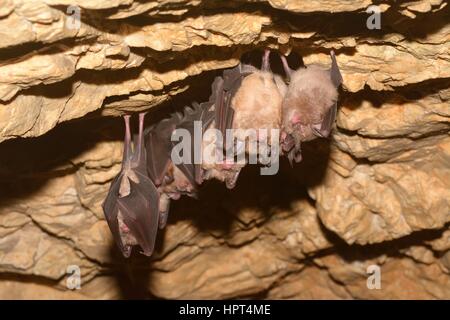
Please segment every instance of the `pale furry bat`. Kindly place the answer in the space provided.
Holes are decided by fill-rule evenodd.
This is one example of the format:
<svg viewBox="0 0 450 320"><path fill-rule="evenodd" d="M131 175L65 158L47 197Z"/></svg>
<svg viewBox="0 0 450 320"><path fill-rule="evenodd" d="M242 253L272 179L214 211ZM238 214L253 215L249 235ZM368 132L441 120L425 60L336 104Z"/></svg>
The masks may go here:
<svg viewBox="0 0 450 320"><path fill-rule="evenodd" d="M234 110L235 114L232 125L232 129L241 129L236 132L235 136L240 143L245 142L245 130L250 129L254 129L259 130L256 137L258 142L263 142L270 141L270 129L280 129L281 121L283 98L287 90L286 84L279 76L272 73L269 64L269 57L270 51L266 49L263 56L261 71L251 66L245 66L245 71L251 73L243 79L241 85L234 96L231 102L231 106Z"/></svg>
<svg viewBox="0 0 450 320"><path fill-rule="evenodd" d="M240 153L256 154L262 149L251 149L247 142L249 137L254 138L255 142L266 142L258 147L269 145L271 140L270 134L272 129L280 129L281 123L281 109L284 94L287 90L287 86L281 78L271 72L269 64L269 56L270 52L267 48L263 54L261 70L246 64L241 64L234 68L225 70L222 77L217 77L213 84L213 94L210 100L213 104L216 115L215 120L210 126L219 130L224 138L228 129L233 129L233 144L234 150L224 158L224 162L220 164L204 162L202 167L203 179L215 178L226 183L228 188L234 188L241 169L247 164L244 156L241 162L236 162L235 156ZM210 135L203 137L203 147L214 144L216 137ZM279 143L277 135L275 144ZM254 137L249 134L251 129Z"/></svg>
<svg viewBox="0 0 450 320"><path fill-rule="evenodd" d="M286 58L281 56L284 68L289 78L289 85L283 100L282 113L282 149L288 156L290 162L300 162L302 158L301 151L301 142L312 140L318 137L328 137L334 124L337 110L338 88L342 82L342 77L337 64L334 52L332 50L330 54L332 62L331 70L325 70L316 65L311 65L294 71L289 68Z"/></svg>

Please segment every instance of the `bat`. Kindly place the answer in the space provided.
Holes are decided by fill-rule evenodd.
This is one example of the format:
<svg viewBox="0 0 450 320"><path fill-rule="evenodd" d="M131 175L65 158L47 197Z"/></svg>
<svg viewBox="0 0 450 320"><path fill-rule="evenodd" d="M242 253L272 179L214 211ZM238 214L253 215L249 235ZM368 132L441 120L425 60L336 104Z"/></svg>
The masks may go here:
<svg viewBox="0 0 450 320"><path fill-rule="evenodd" d="M263 54L261 70L246 64L240 64L236 67L224 71L222 77L216 77L213 83L210 101L214 106L215 118L210 127L218 129L225 138L227 129L233 129L233 139L236 147L229 157L222 163L209 163L205 161L202 166L203 178L208 179L215 178L226 183L227 187L231 189L235 186L241 169L246 165L245 159L241 162L235 162L235 156L244 151L248 153L257 153L256 149L250 149L246 142L248 135L248 130L255 129L257 142L266 141L271 136L266 133L273 129L280 129L281 121L281 109L284 95L287 90L287 86L281 78L271 72L269 62L270 50L266 49ZM203 139L203 149L209 145L217 143L216 138L210 136ZM218 144L220 153L222 144ZM269 131L263 131L258 129L265 129ZM227 150L233 146L227 146Z"/></svg>
<svg viewBox="0 0 450 320"><path fill-rule="evenodd" d="M301 149L301 142L313 140L318 137L328 137L335 121L337 109L338 89L342 82L342 78L333 50L330 54L332 62L330 70L324 70L316 65L312 65L299 69L295 71L290 69L285 56L281 55L281 59L286 73L289 79L289 85L285 94L282 107L282 137L281 145L284 152L288 154L288 158L292 166L292 161L299 162L302 160Z"/></svg>
<svg viewBox="0 0 450 320"><path fill-rule="evenodd" d="M187 130L191 139L190 146L191 144L191 153L190 155L191 163L181 163L180 169L191 182L193 185L197 185L203 182L201 163L194 163L195 158L201 160L202 154L201 155L202 148L195 148L198 143L197 147L201 147L202 141L203 133L211 124L214 120L215 113L211 109L213 103L209 101L200 104L196 102L192 103L192 107L185 107L184 111L184 115L182 119L180 119L179 124L175 127L178 129L182 129ZM195 123L198 121L200 132L195 132ZM200 134L200 138L196 140L196 134ZM199 151L199 154L195 155L195 151Z"/></svg>
<svg viewBox="0 0 450 320"><path fill-rule="evenodd" d="M270 133L272 129L280 129L281 124L282 106L284 95L287 90L286 83L278 76L271 72L269 62L270 49L265 49L262 60L262 64L261 71L251 66L245 68L250 72L243 80L233 97L231 102L231 106L234 110L234 118L232 124L232 129L242 129L237 131L235 137L240 145L244 144L246 137L245 130L253 129L257 129L257 142L267 142L267 138L270 138L270 134L266 135L266 130ZM245 151L249 152L248 147Z"/></svg>
<svg viewBox="0 0 450 320"><path fill-rule="evenodd" d="M183 114L179 113L174 113L171 118L165 119L150 128L146 132L147 168L149 175L157 187L160 195L159 220L159 228L164 228L167 221L170 204L171 199L175 200L179 199L181 195L196 196L197 185L201 183L200 164L193 164L194 150L194 141L190 141L191 149L191 162L182 162L174 164L171 154L173 147L177 144L171 138L176 129L183 129L187 130L191 139L194 139L194 121L200 121L202 124L202 131L213 119L213 113L209 111L210 103L205 103L199 104L194 102L192 107L185 107Z"/></svg>
<svg viewBox="0 0 450 320"><path fill-rule="evenodd" d="M232 128L235 112L232 106L232 100L241 86L243 78L248 75L253 71L249 66L243 65L239 65L231 69L225 70L222 77L216 77L212 85L212 93L207 104L208 110L213 110L213 120L203 129L215 129L220 132L221 137L214 135L202 135L202 163L200 169L200 174L199 181L208 180L214 178L225 183L228 189L234 188L241 169L245 164L234 162L234 154L224 156L224 149L225 145L222 139L226 139L227 130ZM215 147L207 149L210 145ZM203 150L211 150L208 152L203 152Z"/></svg>
<svg viewBox="0 0 450 320"><path fill-rule="evenodd" d="M130 115L124 116L125 124L125 133L123 157L121 170L112 183L107 196L102 206L107 221L116 243L124 256L129 258L133 246L140 245L144 255L150 256L153 253L158 226L159 198L159 194L157 189L147 172L146 154L144 144L143 130L145 113L139 113L139 133L133 140L133 147L131 142L130 121Z"/></svg>
<svg viewBox="0 0 450 320"><path fill-rule="evenodd" d="M176 127L177 118L173 116L170 118L164 119L157 124L152 126L147 130L145 132L145 143L147 155L147 170L150 177L156 186L160 186L164 182L169 183L170 177L166 175L171 164L170 155L172 147L171 140L171 136Z"/></svg>
<svg viewBox="0 0 450 320"><path fill-rule="evenodd" d="M158 189L159 199L159 214L158 225L160 229L164 228L167 222L168 214L170 206L170 198L167 194L163 193L160 186L163 184L168 184L173 182L173 177L167 174L171 168L170 153L171 148L170 137L176 125L174 119L165 119L157 124L152 126L144 132L147 157L147 173Z"/></svg>

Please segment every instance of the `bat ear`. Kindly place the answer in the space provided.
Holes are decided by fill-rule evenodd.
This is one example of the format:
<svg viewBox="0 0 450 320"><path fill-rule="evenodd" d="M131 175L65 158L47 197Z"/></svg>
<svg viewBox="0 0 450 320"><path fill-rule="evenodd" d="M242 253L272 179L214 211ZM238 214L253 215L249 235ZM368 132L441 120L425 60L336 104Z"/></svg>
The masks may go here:
<svg viewBox="0 0 450 320"><path fill-rule="evenodd" d="M313 126L312 129L313 133L318 137L325 138L329 137L336 119L337 109L337 103L335 103L329 110L325 116L320 126L320 128L316 127Z"/></svg>
<svg viewBox="0 0 450 320"><path fill-rule="evenodd" d="M330 52L331 60L332 58L332 63L331 67L330 72L331 79L336 88L337 88L342 84L343 80L340 70L337 63L334 51L333 50Z"/></svg>

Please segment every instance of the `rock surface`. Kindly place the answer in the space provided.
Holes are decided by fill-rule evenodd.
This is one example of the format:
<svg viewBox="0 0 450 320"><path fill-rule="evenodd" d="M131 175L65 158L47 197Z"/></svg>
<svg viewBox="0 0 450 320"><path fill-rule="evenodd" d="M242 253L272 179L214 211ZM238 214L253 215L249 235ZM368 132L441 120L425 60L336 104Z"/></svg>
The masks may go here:
<svg viewBox="0 0 450 320"><path fill-rule="evenodd" d="M99 299L145 297L150 298L214 298L371 299L450 299L450 11L445 0L376 3L381 12L381 30L369 30L366 25L370 0L347 2L332 0L302 1L224 1L176 0L149 1L5 0L0 4L0 293L0 298L28 298ZM151 109L147 118L149 122L195 99L203 101L215 73L237 64L242 54L266 47L301 55L305 64L329 64L328 51L334 48L344 79L336 130L331 141L315 141L305 146L304 162L292 169L284 161L277 176L259 176L257 168L246 168L233 192L215 182L203 186L199 201L183 199L173 205L166 230L159 236L157 252L151 259L136 254L128 261L119 257L100 207L111 181L120 168L123 126L118 116L126 112ZM380 267L381 289L368 288L371 267ZM67 286L74 278L70 270L75 265L79 270L81 290L69 290Z"/></svg>

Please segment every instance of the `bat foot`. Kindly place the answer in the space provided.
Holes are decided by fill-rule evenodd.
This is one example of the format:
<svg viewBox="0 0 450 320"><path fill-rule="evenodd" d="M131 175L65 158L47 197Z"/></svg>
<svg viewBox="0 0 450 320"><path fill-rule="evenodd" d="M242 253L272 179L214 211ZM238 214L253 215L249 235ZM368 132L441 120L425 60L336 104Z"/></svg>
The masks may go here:
<svg viewBox="0 0 450 320"><path fill-rule="evenodd" d="M284 55L280 54L280 56L283 66L284 69L287 77L290 79L292 74L294 71L294 70L290 68L288 63L287 60L287 59Z"/></svg>
<svg viewBox="0 0 450 320"><path fill-rule="evenodd" d="M262 71L269 72L271 71L270 66L269 60L270 54L270 49L266 48L264 51L262 62Z"/></svg>

